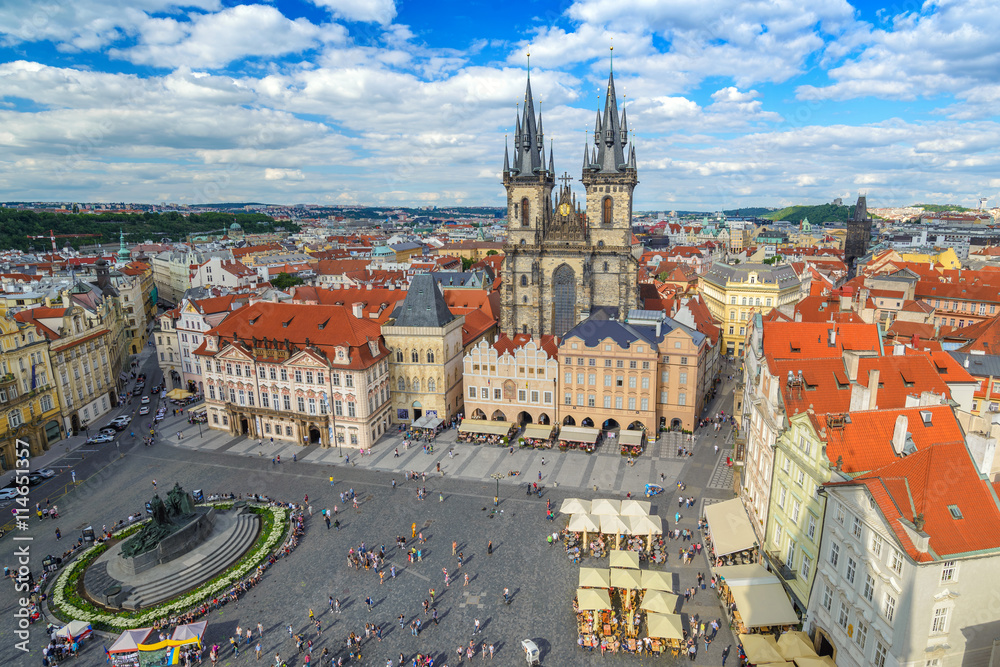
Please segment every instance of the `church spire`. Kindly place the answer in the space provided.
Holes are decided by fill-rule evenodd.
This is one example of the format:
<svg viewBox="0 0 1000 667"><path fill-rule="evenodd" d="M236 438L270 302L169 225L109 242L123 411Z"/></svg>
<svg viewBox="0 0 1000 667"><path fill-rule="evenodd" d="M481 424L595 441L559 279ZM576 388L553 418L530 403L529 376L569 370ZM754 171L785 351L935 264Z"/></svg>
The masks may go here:
<svg viewBox="0 0 1000 667"><path fill-rule="evenodd" d="M518 121L518 131L515 137L514 169L521 175L532 175L544 170L543 143L540 125L540 115L536 117L529 74L527 78L524 100L524 108ZM536 127L536 118L538 123Z"/></svg>
<svg viewBox="0 0 1000 667"><path fill-rule="evenodd" d="M510 172L509 158L508 149L507 137L505 134L505 150L504 157L503 172L506 177Z"/></svg>
<svg viewBox="0 0 1000 667"><path fill-rule="evenodd" d="M550 176L554 177L554 148L553 144L554 142L550 139L550 152L548 172Z"/></svg>
<svg viewBox="0 0 1000 667"><path fill-rule="evenodd" d="M613 71L609 76L603 117L600 123L600 131L597 143L598 147L598 156L597 161L601 173L617 173L624 169L626 164L625 144L627 138L623 137L622 129L619 124L619 117L614 82Z"/></svg>

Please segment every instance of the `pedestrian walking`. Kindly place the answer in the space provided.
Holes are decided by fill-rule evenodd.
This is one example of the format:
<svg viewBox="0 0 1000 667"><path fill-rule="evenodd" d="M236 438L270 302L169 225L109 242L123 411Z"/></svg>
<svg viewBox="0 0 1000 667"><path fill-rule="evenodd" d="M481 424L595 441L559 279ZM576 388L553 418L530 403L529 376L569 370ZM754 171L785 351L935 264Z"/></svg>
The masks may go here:
<svg viewBox="0 0 1000 667"><path fill-rule="evenodd" d="M454 557L456 555L457 547L457 541L453 540L452 547L452 553Z"/></svg>
<svg viewBox="0 0 1000 667"><path fill-rule="evenodd" d="M488 546L488 555L492 555L493 550L493 546L492 541L489 541Z"/></svg>
<svg viewBox="0 0 1000 667"><path fill-rule="evenodd" d="M366 604L369 612L371 612L373 608L374 604L373 599L369 596L367 597L366 598Z"/></svg>
<svg viewBox="0 0 1000 667"><path fill-rule="evenodd" d="M263 633L263 627L262 623L258 622L257 627L259 635L262 639Z"/></svg>
<svg viewBox="0 0 1000 667"><path fill-rule="evenodd" d="M469 584L469 576L467 572L464 576L464 580L463 587L467 587Z"/></svg>
<svg viewBox="0 0 1000 667"><path fill-rule="evenodd" d="M474 634L478 634L481 632L480 621L477 617L474 621L475 628L474 633Z"/></svg>
<svg viewBox="0 0 1000 667"><path fill-rule="evenodd" d="M261 648L262 648L260 643L259 640L255 647L255 652L256 658L259 662L261 652Z"/></svg>

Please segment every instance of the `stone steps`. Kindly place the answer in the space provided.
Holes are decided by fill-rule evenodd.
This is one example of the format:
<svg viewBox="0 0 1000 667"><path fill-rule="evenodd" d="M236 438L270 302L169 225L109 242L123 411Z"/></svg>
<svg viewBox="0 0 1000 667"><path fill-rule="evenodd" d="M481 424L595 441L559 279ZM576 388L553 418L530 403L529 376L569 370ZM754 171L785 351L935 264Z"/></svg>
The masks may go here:
<svg viewBox="0 0 1000 667"><path fill-rule="evenodd" d="M177 596L218 575L252 546L258 534L259 520L255 514L247 513L239 516L236 523L225 536L220 539L221 545L198 562L186 568L179 574L174 574L143 584L132 589L122 606L127 609L137 609L156 604L164 600Z"/></svg>

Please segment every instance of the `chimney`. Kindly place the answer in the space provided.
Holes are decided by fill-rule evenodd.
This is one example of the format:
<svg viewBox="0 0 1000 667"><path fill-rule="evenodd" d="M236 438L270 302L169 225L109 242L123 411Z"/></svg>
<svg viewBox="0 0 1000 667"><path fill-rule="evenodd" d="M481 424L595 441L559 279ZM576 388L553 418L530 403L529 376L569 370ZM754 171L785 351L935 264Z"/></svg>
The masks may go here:
<svg viewBox="0 0 1000 667"><path fill-rule="evenodd" d="M876 369L869 372L868 391L868 410L873 410L877 409L877 397L880 374L879 370Z"/></svg>
<svg viewBox="0 0 1000 667"><path fill-rule="evenodd" d="M892 439L892 445L894 452L897 456L902 456L908 430L908 418L904 415L899 415L896 419Z"/></svg>
<svg viewBox="0 0 1000 667"><path fill-rule="evenodd" d="M968 369L970 364L968 355L966 357L963 364L964 366L964 368Z"/></svg>
<svg viewBox="0 0 1000 667"><path fill-rule="evenodd" d="M354 317L359 318L363 317L363 302L356 302L352 304L352 309Z"/></svg>
<svg viewBox="0 0 1000 667"><path fill-rule="evenodd" d="M828 332L828 347L836 347L836 338L837 334L835 326L831 326Z"/></svg>

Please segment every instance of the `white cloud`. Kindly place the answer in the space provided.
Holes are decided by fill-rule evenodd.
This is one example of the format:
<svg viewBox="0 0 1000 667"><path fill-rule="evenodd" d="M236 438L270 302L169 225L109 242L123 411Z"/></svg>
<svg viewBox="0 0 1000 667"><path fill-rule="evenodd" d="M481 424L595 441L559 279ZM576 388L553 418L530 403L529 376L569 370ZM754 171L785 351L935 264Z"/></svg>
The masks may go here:
<svg viewBox="0 0 1000 667"><path fill-rule="evenodd" d="M397 14L394 0L312 0L316 5L327 8L335 17L357 22L373 22L381 24L388 24Z"/></svg>
<svg viewBox="0 0 1000 667"><path fill-rule="evenodd" d="M283 180L304 180L305 176L301 170L297 169L267 168L264 172L264 179L268 181Z"/></svg>
<svg viewBox="0 0 1000 667"><path fill-rule="evenodd" d="M847 59L827 72L834 83L819 86L803 85L796 92L801 99L847 99L870 96L879 98L908 100L939 95L943 93L964 97L983 86L1000 84L1000 17L992 0L930 1L925 3L919 12L907 12L894 16L886 27L851 33L845 36L846 46L834 41L826 50Z"/></svg>
<svg viewBox="0 0 1000 667"><path fill-rule="evenodd" d="M346 29L336 24L318 26L302 18L291 21L275 8L263 5L237 5L212 14L192 15L189 21L182 22L169 18L152 18L139 25L139 44L129 48L112 50L110 54L141 64L172 68L182 66L216 68L241 58L251 56L277 56L304 51L325 43L344 43L347 37Z"/></svg>

